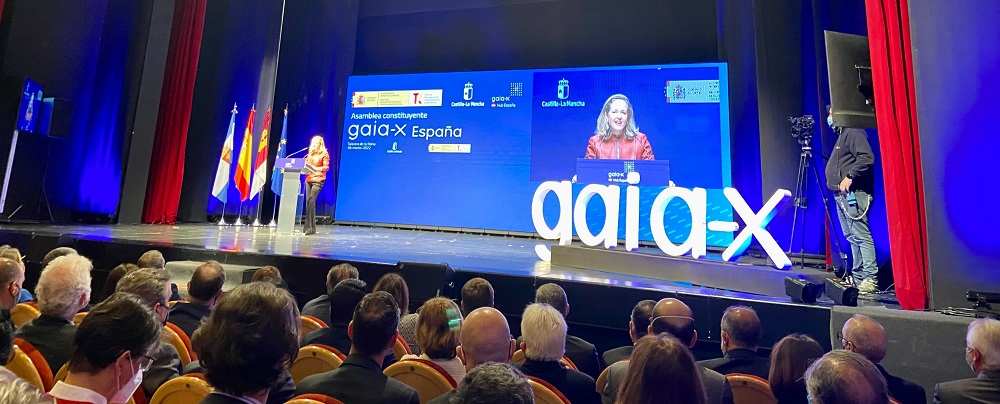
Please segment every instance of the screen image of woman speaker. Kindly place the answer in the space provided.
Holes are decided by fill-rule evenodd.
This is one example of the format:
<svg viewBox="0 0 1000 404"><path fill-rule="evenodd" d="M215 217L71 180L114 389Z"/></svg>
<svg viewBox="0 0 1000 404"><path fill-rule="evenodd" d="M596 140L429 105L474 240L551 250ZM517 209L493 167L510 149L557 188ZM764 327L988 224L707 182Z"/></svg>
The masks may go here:
<svg viewBox="0 0 1000 404"><path fill-rule="evenodd" d="M627 97L621 94L615 94L607 99L597 119L597 125L594 135L590 137L587 148L585 158L594 159L649 160L654 160L654 155L646 135L638 131L634 116L632 105Z"/></svg>
<svg viewBox="0 0 1000 404"><path fill-rule="evenodd" d="M313 171L308 174L306 178L306 200L304 228L304 234L309 235L316 233L316 204L319 193L323 188L330 163L330 156L321 135L316 135L311 140L306 158L306 163Z"/></svg>

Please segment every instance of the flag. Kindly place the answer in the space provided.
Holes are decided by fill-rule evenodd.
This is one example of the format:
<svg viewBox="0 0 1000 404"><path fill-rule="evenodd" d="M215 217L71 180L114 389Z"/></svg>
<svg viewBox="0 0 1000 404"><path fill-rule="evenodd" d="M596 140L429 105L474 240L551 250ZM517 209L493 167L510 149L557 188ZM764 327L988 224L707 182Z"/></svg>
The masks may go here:
<svg viewBox="0 0 1000 404"><path fill-rule="evenodd" d="M227 197L229 181L229 175L231 167L232 153L234 137L236 109L235 103L232 111L231 120L228 127L227 134L219 161L212 192L215 197L224 203L227 203Z"/></svg>
<svg viewBox="0 0 1000 404"><path fill-rule="evenodd" d="M268 109L265 114L265 118L255 160L254 171L250 196L251 199L261 192L267 180L266 173L268 157L269 131L272 110Z"/></svg>
<svg viewBox="0 0 1000 404"><path fill-rule="evenodd" d="M286 148L287 139L286 135L287 127L287 105L284 111L283 125L279 144L276 155L276 160L285 157L287 152L287 146ZM275 165L272 173L271 182L271 189L275 195L281 195L283 178L283 170Z"/></svg>
<svg viewBox="0 0 1000 404"><path fill-rule="evenodd" d="M251 149L253 124L256 111L252 108L250 112L247 124L245 130L238 162L238 166L235 175L234 179L236 186L240 193L241 202L249 198L249 184L251 171L252 161Z"/></svg>

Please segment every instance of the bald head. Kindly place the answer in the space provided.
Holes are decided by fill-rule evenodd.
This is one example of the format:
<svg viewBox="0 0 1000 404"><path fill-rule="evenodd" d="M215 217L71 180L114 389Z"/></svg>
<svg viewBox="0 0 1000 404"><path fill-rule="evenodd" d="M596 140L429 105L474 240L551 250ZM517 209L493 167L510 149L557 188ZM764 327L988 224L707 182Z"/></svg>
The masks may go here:
<svg viewBox="0 0 1000 404"><path fill-rule="evenodd" d="M887 335L882 325L875 320L865 315L856 314L845 323L842 330L844 348L859 354L863 356L870 361L877 364L885 357L887 349Z"/></svg>
<svg viewBox="0 0 1000 404"><path fill-rule="evenodd" d="M812 403L821 404L888 404L888 391L886 381L875 365L861 355L845 350L835 350L828 353L809 366L804 376L806 380L807 393Z"/></svg>
<svg viewBox="0 0 1000 404"><path fill-rule="evenodd" d="M758 347L762 334L762 326L759 318L756 313L752 308L744 306L731 306L724 313L721 321L722 343L722 351L725 353L732 349L747 349L756 351Z"/></svg>
<svg viewBox="0 0 1000 404"><path fill-rule="evenodd" d="M689 347L692 347L696 341L697 335L694 326L693 312L687 305L678 299L670 298L666 298L657 302L653 309L651 321L648 330L650 334L655 334L668 333L684 343Z"/></svg>
<svg viewBox="0 0 1000 404"><path fill-rule="evenodd" d="M491 307L483 307L474 310L467 315L463 322L462 328L460 352L464 355L466 368L470 370L480 364L488 362L507 362L512 352L512 342L508 322L501 312Z"/></svg>

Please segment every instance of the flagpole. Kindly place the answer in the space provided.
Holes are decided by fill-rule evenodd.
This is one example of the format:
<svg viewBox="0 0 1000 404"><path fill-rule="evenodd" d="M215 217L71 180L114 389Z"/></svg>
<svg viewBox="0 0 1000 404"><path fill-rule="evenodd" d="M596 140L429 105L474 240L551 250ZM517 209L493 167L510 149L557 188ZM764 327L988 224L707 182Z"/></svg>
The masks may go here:
<svg viewBox="0 0 1000 404"><path fill-rule="evenodd" d="M219 221L216 226L225 226L229 224L225 222L224 214L225 215L227 201L224 201L224 203L221 216ZM228 192L228 184L224 192ZM228 196L226 199L228 200Z"/></svg>
<svg viewBox="0 0 1000 404"><path fill-rule="evenodd" d="M228 199L228 194L229 184L228 180L229 172L226 172L227 180L223 194L226 196L223 207L219 222L218 221L217 226L226 226L230 225L225 221L225 215ZM233 109L230 114L233 114L232 120L234 120L237 112L237 103L234 103ZM227 132L227 141L230 134ZM223 148L225 149L225 145L226 141L225 140ZM230 162L232 159L230 155ZM231 121L231 125L232 123L235 121ZM231 150L229 153L232 154Z"/></svg>
<svg viewBox="0 0 1000 404"><path fill-rule="evenodd" d="M272 227L277 227L276 208L278 201L278 194L272 192L274 195L274 202L272 206L272 217L269 226ZM283 121L283 128L282 135L286 134L285 133L284 128L287 124L287 118L288 106L286 102L286 106L284 110ZM279 142L279 152L282 147ZM278 169L275 166L272 171ZM280 39L279 41L279 49L280 47ZM273 180L273 174L272 176L272 182Z"/></svg>

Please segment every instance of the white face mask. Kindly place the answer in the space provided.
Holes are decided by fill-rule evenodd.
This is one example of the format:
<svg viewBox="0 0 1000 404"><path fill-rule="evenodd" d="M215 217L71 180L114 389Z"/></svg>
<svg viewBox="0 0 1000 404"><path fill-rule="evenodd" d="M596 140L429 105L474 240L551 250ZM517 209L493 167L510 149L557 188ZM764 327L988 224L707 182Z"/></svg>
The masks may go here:
<svg viewBox="0 0 1000 404"><path fill-rule="evenodd" d="M130 381L120 388L118 392L111 398L110 403L127 403L142 382L143 378L143 372L140 370L135 370L132 365L131 359L130 357L129 363L134 373Z"/></svg>

